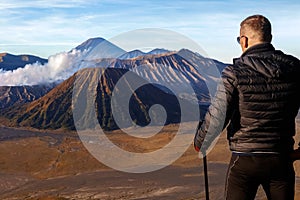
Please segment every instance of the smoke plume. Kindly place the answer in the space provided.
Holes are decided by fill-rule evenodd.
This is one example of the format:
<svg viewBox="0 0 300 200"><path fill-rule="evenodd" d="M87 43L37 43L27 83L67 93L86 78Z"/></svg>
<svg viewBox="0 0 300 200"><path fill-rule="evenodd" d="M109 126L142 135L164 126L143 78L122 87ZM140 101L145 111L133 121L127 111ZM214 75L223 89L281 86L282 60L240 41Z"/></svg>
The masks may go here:
<svg viewBox="0 0 300 200"><path fill-rule="evenodd" d="M48 62L44 64L36 63L32 64L28 64L23 68L19 68L12 71L8 71L0 70L0 86L10 86L31 85L46 84L48 83L59 82L66 79L72 75L81 68L83 67L81 63L82 63L83 54L86 52L74 49L70 51L58 53L49 57Z"/></svg>

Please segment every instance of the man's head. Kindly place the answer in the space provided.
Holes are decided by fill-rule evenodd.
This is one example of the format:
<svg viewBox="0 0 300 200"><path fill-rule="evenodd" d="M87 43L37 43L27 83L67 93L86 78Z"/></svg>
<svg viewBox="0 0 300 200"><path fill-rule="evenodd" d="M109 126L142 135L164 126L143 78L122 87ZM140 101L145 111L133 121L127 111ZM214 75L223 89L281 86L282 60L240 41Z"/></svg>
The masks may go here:
<svg viewBox="0 0 300 200"><path fill-rule="evenodd" d="M250 47L257 44L264 43L271 43L272 38L271 29L271 24L269 20L265 17L261 15L252 15L243 20L240 25L240 34L239 39L241 47L243 52L247 50Z"/></svg>

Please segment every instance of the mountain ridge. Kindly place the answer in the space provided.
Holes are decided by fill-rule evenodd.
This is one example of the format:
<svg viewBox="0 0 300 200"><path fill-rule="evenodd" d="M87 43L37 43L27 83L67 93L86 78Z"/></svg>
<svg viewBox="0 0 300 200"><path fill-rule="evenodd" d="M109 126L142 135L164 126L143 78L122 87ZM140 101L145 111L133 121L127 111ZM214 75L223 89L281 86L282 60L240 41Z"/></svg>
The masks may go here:
<svg viewBox="0 0 300 200"><path fill-rule="evenodd" d="M144 52L138 49L127 52L118 57L118 59L122 59L120 60L127 59L133 59L141 56L152 55L161 55L166 54L171 52L171 51L164 49L160 48L156 48L148 52Z"/></svg>
<svg viewBox="0 0 300 200"><path fill-rule="evenodd" d="M130 101L131 110L130 112L132 120L141 125L146 125L150 123L149 110L153 102L158 102L171 110L171 117L167 118L167 123L178 123L180 118L180 113L176 103L178 98L190 104L197 104L202 109L201 118L210 102L210 94L213 94L206 84L207 80L216 83L221 70L227 65L212 59L206 58L188 49L182 49L178 51L170 51L163 49L156 49L142 55L128 59L111 58L107 57L102 58L97 57L97 51L102 51L106 49L110 49L117 50L113 53L121 53L123 50L108 42L102 43L106 40L102 38L92 38L73 48L88 53L92 52L95 57L89 57L84 54L82 59L91 62L94 70L105 70L105 75L99 81L97 88L97 98L95 99L97 110L99 123L106 129L114 129L118 128L113 118L110 106L111 92L119 79L128 72L133 72L136 76L136 80L142 79L149 82L148 86L143 86L134 91ZM72 90L75 78L81 69L58 85L44 94L34 99L29 97L28 101L14 104L10 104L8 108L4 108L1 115L9 119L13 126L23 126L47 129L57 129L64 128L73 130L75 128L71 108ZM133 53L142 53L137 50ZM103 46L105 49L98 49ZM132 87L127 83L127 87Z"/></svg>
<svg viewBox="0 0 300 200"><path fill-rule="evenodd" d="M12 54L8 53L0 53L0 71L1 69L5 71L14 70L18 68L22 68L26 66L24 65L37 63L44 64L48 62L48 59L42 58L37 56L25 54L17 55Z"/></svg>
<svg viewBox="0 0 300 200"><path fill-rule="evenodd" d="M96 97L83 97L86 98L94 98L95 105L98 123L106 130L114 130L119 128L113 118L111 104L111 98L112 92L115 88L117 81L129 70L123 69L113 69L109 68L105 69L95 68L88 68L78 72L53 89L44 96L30 103L24 104L8 110L5 115L11 121L14 126L27 126L40 129L66 129L73 130L75 129L72 109L72 104L73 86L76 79L80 76L79 79L83 79L82 87L92 87L91 85L97 81L97 90ZM150 84L151 85L146 85L136 91L134 91L129 103L129 110L133 123L144 126L150 123L149 110L151 106L156 104L163 105L168 113L166 123L167 124L180 122L180 107L177 98L173 95L164 92L158 88ZM121 109L116 112L122 117L127 117ZM103 73L99 80L95 77L95 73ZM192 110L191 112L189 118L197 118ZM88 124L88 128L90 128L91 118L84 121ZM80 90L78 95L85 95L85 90ZM89 78L92 78L90 82L85 80ZM151 120L156 120L162 116L156 116L159 117ZM130 88L132 86L128 85L126 86ZM136 78L139 79L138 75Z"/></svg>
<svg viewBox="0 0 300 200"><path fill-rule="evenodd" d="M21 86L0 86L0 109L8 108L11 106L17 105L18 104L22 104L33 101L41 97L51 90L53 87L54 89L54 84L47 84L47 85Z"/></svg>

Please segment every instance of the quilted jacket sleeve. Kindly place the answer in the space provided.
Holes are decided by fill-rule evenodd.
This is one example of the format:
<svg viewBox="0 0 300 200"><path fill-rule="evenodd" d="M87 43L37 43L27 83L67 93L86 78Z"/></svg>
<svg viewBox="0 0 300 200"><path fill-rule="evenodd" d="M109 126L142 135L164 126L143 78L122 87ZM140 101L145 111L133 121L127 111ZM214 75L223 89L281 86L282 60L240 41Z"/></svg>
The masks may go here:
<svg viewBox="0 0 300 200"><path fill-rule="evenodd" d="M235 79L233 71L233 66L227 66L222 72L221 78L219 82L215 96L212 100L204 120L200 125L198 130L195 135L194 140L194 146L196 151L200 151L204 154L210 146L213 141L217 138L226 126L230 120L233 113L237 105L237 97L235 85Z"/></svg>

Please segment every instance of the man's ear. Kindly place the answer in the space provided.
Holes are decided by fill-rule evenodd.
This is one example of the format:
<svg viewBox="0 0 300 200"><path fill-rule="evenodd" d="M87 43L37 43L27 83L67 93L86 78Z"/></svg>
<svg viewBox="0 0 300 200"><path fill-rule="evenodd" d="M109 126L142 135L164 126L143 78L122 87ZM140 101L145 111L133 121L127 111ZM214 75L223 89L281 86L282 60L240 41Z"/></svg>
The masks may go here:
<svg viewBox="0 0 300 200"><path fill-rule="evenodd" d="M248 42L248 38L246 36L245 38L244 47L246 50L249 46Z"/></svg>
<svg viewBox="0 0 300 200"><path fill-rule="evenodd" d="M245 52L249 46L248 42L248 38L246 36L244 39L243 37L243 42L241 42L241 47L243 52Z"/></svg>

